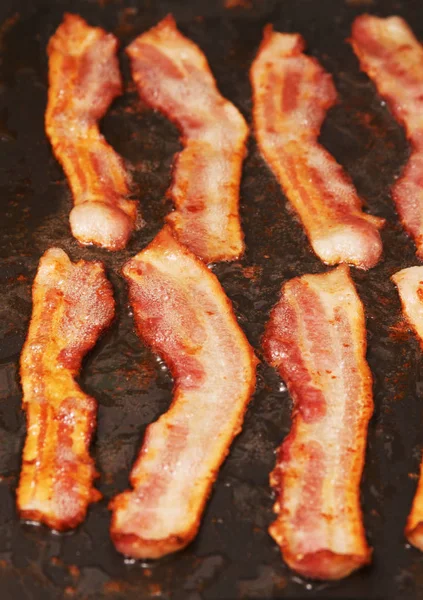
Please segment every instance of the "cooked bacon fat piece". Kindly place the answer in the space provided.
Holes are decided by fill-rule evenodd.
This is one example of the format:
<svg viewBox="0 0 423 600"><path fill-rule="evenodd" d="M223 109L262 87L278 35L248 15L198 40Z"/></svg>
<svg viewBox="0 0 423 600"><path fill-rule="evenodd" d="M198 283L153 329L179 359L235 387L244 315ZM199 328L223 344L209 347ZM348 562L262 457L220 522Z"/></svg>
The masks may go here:
<svg viewBox="0 0 423 600"><path fill-rule="evenodd" d="M349 268L343 265L328 273L317 275L308 275L290 280L283 286L281 299L273 310L264 336L263 345L266 358L277 369L287 385L294 402L292 429L279 449L276 466L269 479L278 496L274 508L278 516L268 530L280 547L284 559L291 568L304 576L319 579L341 579L371 560L371 551L366 543L359 498L359 488L365 454L367 427L372 411L372 377L365 359L366 345L365 319L362 305L349 274Z"/></svg>
<svg viewBox="0 0 423 600"><path fill-rule="evenodd" d="M361 201L350 179L335 160L317 141L322 123L328 110L336 102L336 92L330 75L326 73L315 59L303 54L304 42L300 35L275 33L270 25L264 29L264 37L258 53L253 63L250 74L253 92L253 114L256 137L262 154L275 175L300 219L314 251L323 262L333 265L342 262L366 269L375 265L381 256L382 245L378 229L384 224L384 220L362 212Z"/></svg>
<svg viewBox="0 0 423 600"><path fill-rule="evenodd" d="M66 174L72 191L75 206L70 214L70 223L73 235L81 244L93 244L112 250L118 250L124 248L135 225L136 213L136 203L127 199L129 192L129 180L122 160L107 143L99 131L98 122L104 115L114 98L123 92L117 57L117 39L100 28L89 27L83 19L75 15L66 14L62 23L50 40L48 47L49 63L49 87L45 126L55 154Z"/></svg>
<svg viewBox="0 0 423 600"><path fill-rule="evenodd" d="M397 121L404 125L408 139L411 145L411 154L400 178L393 187L392 193L400 219L405 229L414 240L419 258L423 260L423 83L423 49L404 20L399 17L380 18L368 15L362 15L356 19L353 25L351 41L354 50L360 62L361 68L374 82L380 95L387 101Z"/></svg>
<svg viewBox="0 0 423 600"><path fill-rule="evenodd" d="M419 339L420 344L423 350L423 267L417 266L404 269L393 275L392 278L398 289L404 315ZM420 468L420 477L416 493L413 502L411 511L408 517L405 534L409 542L419 549L423 551L423 461Z"/></svg>
<svg viewBox="0 0 423 600"><path fill-rule="evenodd" d="M180 33L172 17L168 16L155 27L138 37L127 49L131 62L133 76L141 97L149 106L162 112L177 125L181 132L184 149L176 158L173 170L173 182L168 192L177 209L166 218L181 242L206 262L237 259L243 252L244 246L239 214L239 191L242 163L246 150L247 126L243 117L233 104L221 96L204 54L195 44Z"/></svg>
<svg viewBox="0 0 423 600"><path fill-rule="evenodd" d="M149 246L126 264L123 273L129 284L129 293L138 332L145 342L167 362L175 381L173 401L169 410L147 429L141 450L130 477L133 490L122 493L113 500L111 507L113 511L111 535L117 549L124 554L137 558L157 558L183 548L193 539L198 530L202 513L213 483L234 437L240 432L245 410L255 386L256 358L233 313L232 307L217 279L204 264L174 238L171 229L167 225Z"/></svg>
<svg viewBox="0 0 423 600"><path fill-rule="evenodd" d="M96 473L88 450L96 420L96 401L81 390L74 379L80 370L82 358L93 347L102 331L110 324L114 315L114 302L111 287L106 277L101 263L80 261L74 265L62 250L54 248L47 251L41 259L33 287L33 311L27 339L21 355L20 372L23 389L23 405L27 418L27 435L23 453L23 461L20 481L17 493L17 506L21 519L40 522L56 530L63 530L75 527L84 519L89 503L99 499L100 495L92 486Z"/></svg>

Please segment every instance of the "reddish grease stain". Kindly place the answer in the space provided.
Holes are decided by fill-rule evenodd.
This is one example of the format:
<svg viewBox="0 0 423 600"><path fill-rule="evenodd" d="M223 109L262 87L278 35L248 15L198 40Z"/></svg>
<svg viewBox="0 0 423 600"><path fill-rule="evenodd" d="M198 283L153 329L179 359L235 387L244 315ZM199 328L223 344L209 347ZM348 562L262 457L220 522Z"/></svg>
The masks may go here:
<svg viewBox="0 0 423 600"><path fill-rule="evenodd" d="M224 8L226 9L241 8L248 9L248 10L252 8L252 1L250 0L224 0Z"/></svg>
<svg viewBox="0 0 423 600"><path fill-rule="evenodd" d="M127 7L123 9L120 15L119 22L114 32L117 37L123 37L131 35L135 32L134 18L137 14L138 11L136 7Z"/></svg>
<svg viewBox="0 0 423 600"><path fill-rule="evenodd" d="M68 571L70 575L74 578L79 578L80 576L80 569L75 565L69 565L68 567Z"/></svg>
<svg viewBox="0 0 423 600"><path fill-rule="evenodd" d="M258 277L261 275L262 271L262 267L256 266L248 266L250 267L245 267L242 271L243 274L245 278L249 279L254 282L257 281Z"/></svg>
<svg viewBox="0 0 423 600"><path fill-rule="evenodd" d="M405 341L409 339L410 333L410 329L408 323L404 319L400 319L394 326L390 327L388 336L396 341Z"/></svg>
<svg viewBox="0 0 423 600"><path fill-rule="evenodd" d="M129 584L123 581L118 581L114 580L116 581L110 581L104 584L104 591L107 593L119 593L126 592L132 588L133 587Z"/></svg>
<svg viewBox="0 0 423 600"><path fill-rule="evenodd" d="M161 596L162 594L162 590L161 586L157 583L153 583L148 586L150 594L154 597Z"/></svg>

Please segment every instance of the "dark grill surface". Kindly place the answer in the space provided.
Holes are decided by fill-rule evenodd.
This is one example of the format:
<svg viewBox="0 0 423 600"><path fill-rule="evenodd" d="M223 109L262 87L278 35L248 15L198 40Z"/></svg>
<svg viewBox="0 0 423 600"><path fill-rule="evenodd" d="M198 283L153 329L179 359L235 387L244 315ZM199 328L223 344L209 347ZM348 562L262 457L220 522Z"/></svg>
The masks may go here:
<svg viewBox="0 0 423 600"><path fill-rule="evenodd" d="M221 1L122 0L0 0L0 172L1 226L0 366L0 596L2 600L75 598L80 599L160 598L182 600L249 598L423 598L423 554L405 544L403 529L415 488L423 436L423 379L419 346L402 322L398 297L389 276L401 268L417 264L412 244L399 226L388 191L408 156L404 135L359 68L351 49L345 42L354 16L365 11L403 15L423 40L423 6L420 1L324 0L238 0L238 6L224 7ZM339 583L309 583L294 575L284 564L266 529L273 518L268 476L275 462L274 450L289 430L291 402L276 373L263 363L259 368L258 386L241 432L221 470L196 540L183 552L154 563L125 562L115 551L108 537L108 499L127 487L128 475L146 426L168 408L173 384L164 366L140 343L134 332L125 287L119 273L124 262L147 244L159 230L171 206L165 198L173 155L180 147L176 130L163 118L142 107L128 75L127 59L120 55L128 93L114 104L102 125L105 137L129 161L146 226L133 237L126 251L115 253L80 247L70 235L68 222L71 200L66 180L52 154L43 130L47 73L46 44L67 9L117 34L123 46L171 11L182 31L199 44L207 55L222 93L234 102L251 122L251 99L248 71L266 23L271 22L279 31L297 31L304 35L309 49L334 76L341 102L329 113L320 139L349 172L372 213L386 217L383 262L367 274L353 269L353 276L366 307L368 330L368 358L374 375L375 411L370 427L362 493L365 523L374 554L374 564ZM86 522L74 533L61 535L18 522L14 502L25 430L18 376L18 360L31 312L31 285L41 254L52 245L64 248L72 258L103 259L114 287L119 309L116 321L84 363L81 386L99 400L98 428L92 449L100 475L98 486L105 498L90 509ZM218 264L214 269L232 301L241 324L258 353L263 328L283 282L293 276L326 270L313 254L300 227L286 206L285 199L251 138L242 181L241 212L247 250L243 259L231 264Z"/></svg>

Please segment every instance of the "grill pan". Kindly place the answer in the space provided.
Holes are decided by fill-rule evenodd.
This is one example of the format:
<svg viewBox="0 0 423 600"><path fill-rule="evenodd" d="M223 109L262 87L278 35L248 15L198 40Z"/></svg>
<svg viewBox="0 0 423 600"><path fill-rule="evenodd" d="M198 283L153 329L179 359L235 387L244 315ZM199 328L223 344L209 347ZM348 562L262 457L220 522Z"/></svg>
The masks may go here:
<svg viewBox="0 0 423 600"><path fill-rule="evenodd" d="M345 42L354 17L365 11L380 15L399 14L408 21L419 38L423 40L423 6L419 0L224 0L138 0L2 0L0 8L0 260L0 597L4 600L53 600L61 598L100 600L159 598L181 600L249 598L423 599L423 554L407 545L402 532L416 485L423 435L423 362L418 343L402 321L398 296L388 277L401 268L417 264L413 246L398 223L388 191L409 154L403 133L359 67L351 49ZM374 564L337 583L314 583L301 579L287 569L266 529L273 518L268 476L275 462L274 451L289 430L291 402L275 371L261 363L256 391L246 415L244 427L221 470L195 541L184 551L156 562L125 561L114 549L109 538L107 500L128 486L128 476L147 425L168 408L173 383L166 369L140 342L134 332L125 286L119 275L122 264L155 237L172 205L165 199L173 154L180 149L177 131L167 120L143 107L130 80L127 58L120 52L127 93L115 102L101 125L107 139L132 167L135 197L139 198L145 226L134 235L125 251L114 253L79 246L70 234L68 220L72 199L62 171L52 155L43 125L47 86L46 44L66 11L79 13L93 25L99 25L119 36L122 47L171 11L181 30L203 48L223 94L233 101L251 123L251 93L247 74L261 38L262 27L270 21L278 31L299 31L306 39L308 50L333 74L340 99L324 123L321 141L349 171L370 212L388 219L383 232L384 260L368 273L351 270L367 313L368 359L374 375L375 412L370 424L362 493L365 524L370 544L374 547ZM117 319L86 360L80 379L82 387L98 399L98 429L91 449L100 475L97 484L105 499L90 508L86 522L73 533L57 536L45 528L19 523L14 504L25 431L18 374L18 360L31 313L31 285L41 254L52 245L65 249L74 261L80 258L104 260L118 303ZM285 197L250 139L241 188L241 213L247 249L242 260L212 267L233 303L239 321L260 356L259 343L270 310L276 301L282 282L294 276L326 270L311 251L303 231L286 205Z"/></svg>

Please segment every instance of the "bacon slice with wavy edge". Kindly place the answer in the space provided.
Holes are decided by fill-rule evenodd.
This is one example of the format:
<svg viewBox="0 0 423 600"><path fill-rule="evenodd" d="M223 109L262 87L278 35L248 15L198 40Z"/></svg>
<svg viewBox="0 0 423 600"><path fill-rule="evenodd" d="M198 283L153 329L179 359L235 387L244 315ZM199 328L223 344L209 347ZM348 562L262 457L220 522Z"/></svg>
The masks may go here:
<svg viewBox="0 0 423 600"><path fill-rule="evenodd" d="M340 579L371 560L371 551L366 543L359 500L359 488L365 453L367 427L372 411L372 377L365 359L366 337L364 312L347 267L343 265L328 273L295 278L284 284L281 299L273 310L262 342L266 358L277 369L287 385L294 402L292 429L279 449L276 466L269 479L278 496L274 508L277 518L268 530L279 546L284 559L290 567L302 575L318 579Z"/></svg>
<svg viewBox="0 0 423 600"><path fill-rule="evenodd" d="M181 242L206 262L237 259L243 252L244 246L239 214L239 190L243 158L245 154L248 128L243 117L233 104L221 96L204 54L194 43L179 32L172 17L168 16L152 29L138 37L127 49L132 64L132 74L141 97L149 106L164 113L181 131L184 150L177 155L173 170L173 182L168 193L177 208L166 218Z"/></svg>
<svg viewBox="0 0 423 600"><path fill-rule="evenodd" d="M41 259L33 287L33 310L28 335L21 355L20 372L23 389L23 404L27 418L27 431L20 482L17 492L17 508L22 519L41 522L56 530L63 530L75 527L84 520L89 503L100 499L100 494L92 485L96 473L88 451L96 420L96 401L83 392L75 381L84 356L95 344L99 336L112 321L114 314L114 302L111 286L106 277L101 263L81 261L73 265L63 250L54 248L47 251Z"/></svg>
<svg viewBox="0 0 423 600"><path fill-rule="evenodd" d="M117 57L117 39L101 29L91 27L77 15L66 14L62 23L50 40L48 47L49 63L49 87L45 126L57 159L61 163L69 181L75 205L70 214L70 224L73 235L81 244L93 244L112 250L119 250L124 248L135 225L136 215L136 202L127 199L129 192L129 179L122 160L100 134L98 123L115 97L121 94L122 86Z"/></svg>
<svg viewBox="0 0 423 600"><path fill-rule="evenodd" d="M423 49L404 20L399 17L380 18L368 15L362 15L355 20L352 30L351 44L360 62L361 68L375 84L379 93L388 103L397 121L404 125L408 139L411 145L411 154L399 180L393 185L392 194L400 220L407 233L413 238L416 245L418 258L423 259L423 79Z"/></svg>
<svg viewBox="0 0 423 600"><path fill-rule="evenodd" d="M250 72L253 94L253 114L256 137L261 153L277 178L291 204L298 215L306 232L313 250L322 261L330 265L342 262L366 269L375 265L381 256L382 244L378 230L384 223L383 219L364 213L361 207L361 201L350 179L335 160L317 141L323 120L328 110L336 102L336 93L331 76L322 69L317 60L303 54L304 42L300 35L275 33L270 25L264 29L264 37Z"/></svg>
<svg viewBox="0 0 423 600"><path fill-rule="evenodd" d="M157 558L185 547L196 535L205 504L215 478L233 439L240 431L245 411L255 385L256 358L233 313L231 304L216 278L202 262L176 240L167 225L149 246L126 264L123 271L129 285L129 293L138 332L145 342L167 362L175 381L174 394L170 409L147 429L141 451L129 478L133 489L120 494L110 503L113 511L111 534L115 546L121 553L138 558Z"/></svg>
<svg viewBox="0 0 423 600"><path fill-rule="evenodd" d="M398 272L392 276L392 280L397 286L402 306L403 312L408 322L416 334L423 350L423 267L417 266L404 269ZM413 502L411 511L408 517L405 534L411 544L423 551L423 460L420 469L420 476L416 493Z"/></svg>

